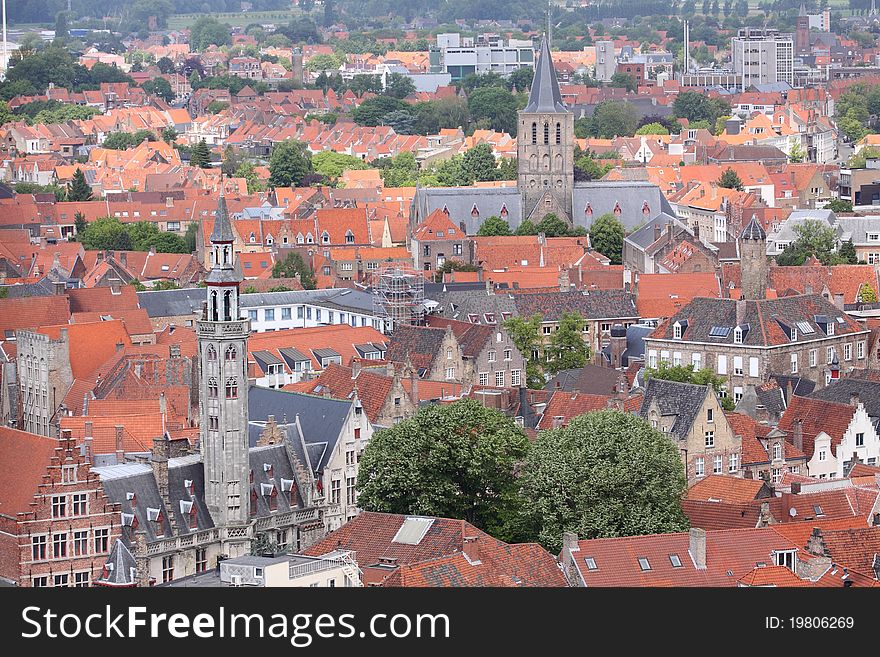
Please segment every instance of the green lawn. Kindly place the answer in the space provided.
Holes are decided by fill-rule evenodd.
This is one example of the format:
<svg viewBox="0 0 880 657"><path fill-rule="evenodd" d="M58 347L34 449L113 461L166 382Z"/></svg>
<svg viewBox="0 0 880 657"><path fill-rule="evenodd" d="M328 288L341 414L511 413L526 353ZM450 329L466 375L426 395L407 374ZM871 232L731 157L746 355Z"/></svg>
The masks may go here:
<svg viewBox="0 0 880 657"><path fill-rule="evenodd" d="M205 16L211 16L222 22L230 25L243 27L253 23L275 23L276 25L285 24L302 14L302 12L276 10L274 11L226 13L199 14L181 14L173 15L168 18L168 29L177 29L188 28L199 18Z"/></svg>

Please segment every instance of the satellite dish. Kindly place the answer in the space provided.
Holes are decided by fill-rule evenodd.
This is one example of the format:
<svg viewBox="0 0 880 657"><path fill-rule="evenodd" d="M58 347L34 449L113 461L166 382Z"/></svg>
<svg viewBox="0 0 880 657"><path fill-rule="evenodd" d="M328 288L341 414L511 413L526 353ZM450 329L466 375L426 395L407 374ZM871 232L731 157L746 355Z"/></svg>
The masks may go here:
<svg viewBox="0 0 880 657"><path fill-rule="evenodd" d="M797 510L793 507L789 509L789 515L793 518L797 516Z"/></svg>

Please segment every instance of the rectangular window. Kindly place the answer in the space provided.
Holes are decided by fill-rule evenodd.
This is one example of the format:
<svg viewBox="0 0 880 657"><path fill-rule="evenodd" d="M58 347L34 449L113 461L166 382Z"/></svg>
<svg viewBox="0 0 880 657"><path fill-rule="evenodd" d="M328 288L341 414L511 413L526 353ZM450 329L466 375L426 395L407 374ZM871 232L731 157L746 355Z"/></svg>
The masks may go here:
<svg viewBox="0 0 880 657"><path fill-rule="evenodd" d="M356 477L346 477L346 494L347 504L351 506L356 504Z"/></svg>
<svg viewBox="0 0 880 657"><path fill-rule="evenodd" d="M40 576L38 577L34 577L32 581L32 586L35 588L41 588L48 587L48 578L45 576Z"/></svg>
<svg viewBox="0 0 880 657"><path fill-rule="evenodd" d="M865 443L865 434L862 432L856 433L855 440L856 447L864 447Z"/></svg>
<svg viewBox="0 0 880 657"><path fill-rule="evenodd" d="M501 370L500 371L496 371L495 376L495 383L496 387L503 387L505 383L505 371Z"/></svg>
<svg viewBox="0 0 880 657"><path fill-rule="evenodd" d="M456 368L452 367L450 368L446 368L445 371L445 376L446 380L451 380L455 379L455 369Z"/></svg>
<svg viewBox="0 0 880 657"><path fill-rule="evenodd" d="M798 371L798 354L793 352L790 356L791 360L791 373L796 374Z"/></svg>
<svg viewBox="0 0 880 657"><path fill-rule="evenodd" d="M772 468L772 479L773 483L780 483L782 479L782 468Z"/></svg>
<svg viewBox="0 0 880 657"><path fill-rule="evenodd" d="M716 368L719 375L727 375L727 355L717 355L717 366Z"/></svg>
<svg viewBox="0 0 880 657"><path fill-rule="evenodd" d="M739 376L743 376L743 358L740 356L734 356L734 375Z"/></svg>
<svg viewBox="0 0 880 657"><path fill-rule="evenodd" d="M705 431L705 446L708 448L714 447L714 431Z"/></svg>
<svg viewBox="0 0 880 657"><path fill-rule="evenodd" d="M810 367L815 367L817 364L817 350L812 348L809 352L809 363Z"/></svg>
<svg viewBox="0 0 880 657"><path fill-rule="evenodd" d="M281 319L284 320L290 320L291 318L292 313L291 312L291 308L287 307L281 309Z"/></svg>
<svg viewBox="0 0 880 657"><path fill-rule="evenodd" d="M265 309L264 311L265 321L274 321L274 309Z"/></svg>
<svg viewBox="0 0 880 657"><path fill-rule="evenodd" d="M699 457L694 460L694 466L695 476L699 477L704 476L705 472L704 457Z"/></svg>
<svg viewBox="0 0 880 657"><path fill-rule="evenodd" d="M88 553L88 533L87 529L82 531L73 531L73 552L74 556L86 556Z"/></svg>
<svg viewBox="0 0 880 657"><path fill-rule="evenodd" d="M94 529L94 550L95 554L103 554L108 552L109 534L110 530L108 528Z"/></svg>
<svg viewBox="0 0 880 657"><path fill-rule="evenodd" d="M67 572L62 574L58 574L54 575L53 585L56 587L69 587L69 580Z"/></svg>
<svg viewBox="0 0 880 657"><path fill-rule="evenodd" d="M339 504L340 502L341 480L337 479L331 481L331 489L330 504Z"/></svg>
<svg viewBox="0 0 880 657"><path fill-rule="evenodd" d="M253 310L248 310L248 316L249 320L253 321L257 321L257 317L258 311L255 309L251 309Z"/></svg>
<svg viewBox="0 0 880 657"><path fill-rule="evenodd" d="M206 572L207 568L207 548L198 548L195 552L195 567L196 573L201 573Z"/></svg>
<svg viewBox="0 0 880 657"><path fill-rule="evenodd" d="M657 354L656 350L649 350L649 367L653 369L657 369Z"/></svg>
<svg viewBox="0 0 880 657"><path fill-rule="evenodd" d="M304 317L304 307L302 306L298 306L297 309L297 319L303 319Z"/></svg>
<svg viewBox="0 0 880 657"><path fill-rule="evenodd" d="M313 308L307 305L306 310L306 317L307 321L312 319L312 314Z"/></svg>
<svg viewBox="0 0 880 657"><path fill-rule="evenodd" d="M90 572L84 572L74 573L74 587L82 587L84 588L89 587L90 581Z"/></svg>
<svg viewBox="0 0 880 657"><path fill-rule="evenodd" d="M77 482L77 465L66 465L62 467L62 483L67 484L72 484Z"/></svg>
<svg viewBox="0 0 880 657"><path fill-rule="evenodd" d="M673 352L673 365L677 367L681 365L681 361L682 357L681 352Z"/></svg>
<svg viewBox="0 0 880 657"><path fill-rule="evenodd" d="M759 377L759 359L756 357L750 357L749 362L749 367L750 377Z"/></svg>
<svg viewBox="0 0 880 657"><path fill-rule="evenodd" d="M496 351L491 349L488 353L488 362L495 362L496 360Z"/></svg>
<svg viewBox="0 0 880 657"><path fill-rule="evenodd" d="M58 533L53 535L53 558L62 558L67 557L67 533Z"/></svg>
<svg viewBox="0 0 880 657"><path fill-rule="evenodd" d="M826 352L826 356L827 364L832 364L834 357L834 347L827 347Z"/></svg>
<svg viewBox="0 0 880 657"><path fill-rule="evenodd" d="M713 474L721 474L723 470L723 458L721 454L714 456L713 461Z"/></svg>
<svg viewBox="0 0 880 657"><path fill-rule="evenodd" d="M508 349L504 351L504 361L508 361L512 360L512 350Z"/></svg>
<svg viewBox="0 0 880 657"><path fill-rule="evenodd" d="M511 370L511 386L516 387L521 386L521 374L520 370Z"/></svg>
<svg viewBox="0 0 880 657"><path fill-rule="evenodd" d="M728 469L729 473L733 474L737 472L739 468L738 466L739 458L738 454L734 453L729 455L728 460Z"/></svg>
<svg viewBox="0 0 880 657"><path fill-rule="evenodd" d="M52 497L52 518L61 518L66 517L66 503L67 497L63 495Z"/></svg>
<svg viewBox="0 0 880 657"><path fill-rule="evenodd" d="M72 516L83 516L87 515L87 493L78 493L73 495L72 496Z"/></svg>
<svg viewBox="0 0 880 657"><path fill-rule="evenodd" d="M488 386L489 378L489 374L488 372L484 372L479 374L479 385L482 386Z"/></svg>
<svg viewBox="0 0 880 657"><path fill-rule="evenodd" d="M844 346L844 361L848 361L852 360L852 343L845 343Z"/></svg>
<svg viewBox="0 0 880 657"><path fill-rule="evenodd" d="M857 359L861 359L865 357L865 341L861 341L857 343Z"/></svg>
<svg viewBox="0 0 880 657"><path fill-rule="evenodd" d="M32 547L32 560L35 561L45 560L46 558L47 537L44 535L31 537Z"/></svg>
<svg viewBox="0 0 880 657"><path fill-rule="evenodd" d="M163 583L172 581L174 578L174 555L170 555L162 557L162 579Z"/></svg>

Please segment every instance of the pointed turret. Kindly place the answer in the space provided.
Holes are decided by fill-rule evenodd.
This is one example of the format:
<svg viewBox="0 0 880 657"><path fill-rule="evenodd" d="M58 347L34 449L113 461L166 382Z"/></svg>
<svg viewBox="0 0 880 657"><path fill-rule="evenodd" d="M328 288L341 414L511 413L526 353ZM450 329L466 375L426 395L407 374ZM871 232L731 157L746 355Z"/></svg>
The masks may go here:
<svg viewBox="0 0 880 657"><path fill-rule="evenodd" d="M221 184L216 220L210 237L211 243L230 243L234 241L234 235L228 215L224 189L224 185Z"/></svg>
<svg viewBox="0 0 880 657"><path fill-rule="evenodd" d="M766 240L766 233L757 218L755 214L753 214L751 219L742 232L740 238L746 240Z"/></svg>
<svg viewBox="0 0 880 657"><path fill-rule="evenodd" d="M800 17L804 17L808 15L805 5L805 2L802 0L799 11L799 15Z"/></svg>
<svg viewBox="0 0 880 657"><path fill-rule="evenodd" d="M542 41L539 58L536 64L534 78L532 83L528 102L523 112L568 112L562 99L556 74L550 53L549 43L546 37Z"/></svg>

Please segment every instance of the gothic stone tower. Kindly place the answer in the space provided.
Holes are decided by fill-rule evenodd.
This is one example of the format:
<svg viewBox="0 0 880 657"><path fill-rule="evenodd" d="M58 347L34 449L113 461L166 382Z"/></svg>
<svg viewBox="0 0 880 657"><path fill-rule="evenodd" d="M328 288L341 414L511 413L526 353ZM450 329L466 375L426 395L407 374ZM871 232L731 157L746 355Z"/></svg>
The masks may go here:
<svg viewBox="0 0 880 657"><path fill-rule="evenodd" d="M234 235L227 211L225 198L221 188L215 224L210 238L212 268L206 279L207 305L203 319L197 322L197 333L201 358L200 405L201 428L200 439L204 471L206 504L216 525L221 530L222 551L230 557L249 554L248 526L250 522L248 427L247 343L250 330L250 321L239 317L239 286L243 277L233 250Z"/></svg>
<svg viewBox="0 0 880 657"><path fill-rule="evenodd" d="M572 197L574 182L574 117L562 101L558 82L550 54L549 43L545 37L542 43L528 102L525 108L518 112L518 184L522 199L522 219L537 223L547 214L555 214L570 224L572 223Z"/></svg>
<svg viewBox="0 0 880 657"><path fill-rule="evenodd" d="M754 214L740 236L741 286L743 299L757 300L765 298L769 277L769 264L766 252L766 234Z"/></svg>

